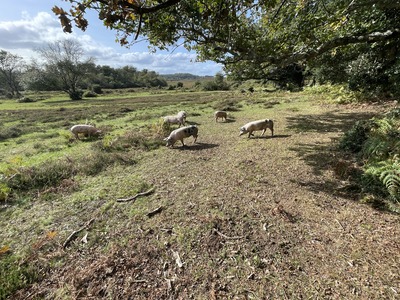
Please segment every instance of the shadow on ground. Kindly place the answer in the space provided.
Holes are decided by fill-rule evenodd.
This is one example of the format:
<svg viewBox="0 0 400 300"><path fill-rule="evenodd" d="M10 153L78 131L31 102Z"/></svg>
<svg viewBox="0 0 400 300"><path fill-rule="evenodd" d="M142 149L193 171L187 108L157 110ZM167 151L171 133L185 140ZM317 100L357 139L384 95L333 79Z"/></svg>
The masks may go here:
<svg viewBox="0 0 400 300"><path fill-rule="evenodd" d="M197 143L195 144L187 145L179 147L175 147L172 149L183 150L188 150L192 151L197 150L202 150L214 148L219 146L218 144L202 143Z"/></svg>
<svg viewBox="0 0 400 300"><path fill-rule="evenodd" d="M236 120L235 119L231 119L229 118L223 121L222 121L215 122L219 124L232 123L236 122Z"/></svg>
<svg viewBox="0 0 400 300"><path fill-rule="evenodd" d="M315 138L307 142L307 132L318 132L322 135L328 132L345 132L351 128L355 123L356 121L370 119L376 114L369 112L354 112L342 113L328 112L328 113L316 115L301 115L288 118L288 124L287 128L298 132L302 132L304 137L304 143L300 143L288 149L297 153L297 155L309 165L313 167L313 171L315 175L322 175L326 170L330 169L336 153L338 152L337 147L339 138L332 138L331 142L328 143L315 141Z"/></svg>
<svg viewBox="0 0 400 300"><path fill-rule="evenodd" d="M328 112L328 113L316 115L300 115L292 117L287 118L288 124L287 128L293 130L297 132L338 132L343 132L349 130L353 126L355 122L359 120L363 120L372 118L376 114L369 112L350 112L346 113L336 112Z"/></svg>
<svg viewBox="0 0 400 300"><path fill-rule="evenodd" d="M278 139L291 137L291 135L279 135L269 136L265 135L263 136L253 136L249 138L252 139Z"/></svg>
<svg viewBox="0 0 400 300"><path fill-rule="evenodd" d="M348 161L352 158L345 158L343 154L337 147L339 138L331 138L331 142L320 142L315 139L315 133L310 141L307 137L307 132L316 132L321 134L321 138L324 134L331 132L345 132L351 128L357 120L364 120L372 118L375 114L370 112L355 112L341 113L329 112L329 113L317 115L304 115L288 118L288 128L297 132L302 132L304 142L295 145L289 148L289 150L295 152L299 158L312 168L313 173L318 178L305 178L292 180L298 184L316 193L323 192L323 193L332 194L351 200L358 200L362 191L360 186L357 183L355 179L361 176L361 169L355 169L352 161ZM344 160L346 172L354 172L341 177L337 175L337 169ZM326 171L331 171L332 176Z"/></svg>
<svg viewBox="0 0 400 300"><path fill-rule="evenodd" d="M187 124L184 126L195 125L198 126L196 125L200 125L202 124L197 122L191 121L186 121L185 123Z"/></svg>

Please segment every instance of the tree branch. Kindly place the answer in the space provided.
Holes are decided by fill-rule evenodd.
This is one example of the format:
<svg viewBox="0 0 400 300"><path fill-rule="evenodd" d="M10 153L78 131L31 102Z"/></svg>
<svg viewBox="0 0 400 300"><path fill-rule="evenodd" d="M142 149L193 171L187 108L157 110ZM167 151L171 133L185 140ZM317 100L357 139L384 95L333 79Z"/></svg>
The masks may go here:
<svg viewBox="0 0 400 300"><path fill-rule="evenodd" d="M318 48L309 50L304 52L298 52L291 55L285 56L279 58L271 57L269 59L270 62L279 66L283 66L288 65L292 63L304 60L310 60L320 55L336 48L342 46L367 42L371 43L376 42L393 39L400 38L400 28L396 28L392 30L388 30L384 32L374 32L369 34L356 36L358 35L345 36L333 39L319 46Z"/></svg>

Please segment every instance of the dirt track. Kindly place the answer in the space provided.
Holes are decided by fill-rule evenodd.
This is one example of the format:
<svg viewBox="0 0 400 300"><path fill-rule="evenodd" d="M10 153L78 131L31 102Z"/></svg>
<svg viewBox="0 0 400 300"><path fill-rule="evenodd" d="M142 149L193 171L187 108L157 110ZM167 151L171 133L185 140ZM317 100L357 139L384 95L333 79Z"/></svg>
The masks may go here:
<svg viewBox="0 0 400 300"><path fill-rule="evenodd" d="M191 138L187 140L188 147L180 149L179 141L174 149L160 149L144 154L138 166L130 170L155 187L155 193L119 208L113 217L121 222L109 233L112 240L107 250L75 248L68 252L66 265L54 271L43 281L16 296L21 298L39 296L88 299L252 299L395 299L400 296L400 230L399 217L355 201L359 196L351 192L351 183L334 175L335 157L333 141L357 119L369 117L375 112L375 108L347 108L332 106L319 107L305 106L299 110L274 108L272 117L275 121L275 137L271 138L268 129L265 137L238 137L238 128L249 120L263 117L267 110L256 112L241 111L232 114L235 118L226 123L216 123L204 114L188 119L200 126L198 144L191 145ZM101 226L106 226L110 216L103 215L100 224L93 229L100 235ZM151 218L146 218L145 213L161 206L163 211Z"/></svg>

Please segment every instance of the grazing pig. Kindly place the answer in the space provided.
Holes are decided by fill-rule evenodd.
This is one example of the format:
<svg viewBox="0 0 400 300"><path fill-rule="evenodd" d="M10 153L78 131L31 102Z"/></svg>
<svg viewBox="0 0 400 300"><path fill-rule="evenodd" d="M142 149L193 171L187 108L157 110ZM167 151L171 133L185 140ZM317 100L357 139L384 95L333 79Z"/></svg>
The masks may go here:
<svg viewBox="0 0 400 300"><path fill-rule="evenodd" d="M102 133L101 130L99 130L93 126L92 125L82 124L78 124L80 125L75 125L70 128L70 130L74 135L76 139L79 139L79 134L83 134L85 137L96 136L97 136Z"/></svg>
<svg viewBox="0 0 400 300"><path fill-rule="evenodd" d="M227 117L227 112L223 111L216 111L214 115L215 115L215 121L217 122L219 118L220 118L226 121Z"/></svg>
<svg viewBox="0 0 400 300"><path fill-rule="evenodd" d="M178 112L177 116L180 117L184 118L183 119L183 123L184 125L187 117L187 115L186 111L181 111L179 112Z"/></svg>
<svg viewBox="0 0 400 300"><path fill-rule="evenodd" d="M168 147L171 146L172 148L176 141L180 140L182 144L183 148L185 145L183 139L191 136L195 137L193 143L195 143L197 139L198 134L198 130L197 126L193 125L190 126L188 126L176 129L177 130L172 131L168 137L164 139L167 143L166 146Z"/></svg>
<svg viewBox="0 0 400 300"><path fill-rule="evenodd" d="M163 118L165 123L174 124L179 124L179 127L185 124L185 117L182 115L177 115L173 116L166 116Z"/></svg>
<svg viewBox="0 0 400 300"><path fill-rule="evenodd" d="M244 134L249 133L248 137L250 138L253 134L254 136L253 131L263 130L263 131L261 135L262 137L268 127L271 131L273 137L274 133L274 124L272 120L268 119L263 119L265 120L259 120L251 122L250 122L246 124L240 128L240 136Z"/></svg>

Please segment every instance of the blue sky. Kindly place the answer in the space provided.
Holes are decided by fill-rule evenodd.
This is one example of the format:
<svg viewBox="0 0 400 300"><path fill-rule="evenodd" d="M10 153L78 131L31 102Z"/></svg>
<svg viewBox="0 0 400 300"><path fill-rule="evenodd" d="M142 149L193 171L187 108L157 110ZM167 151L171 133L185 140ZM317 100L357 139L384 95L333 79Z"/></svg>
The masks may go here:
<svg viewBox="0 0 400 300"><path fill-rule="evenodd" d="M222 67L212 62L195 62L196 56L194 52L189 52L182 47L170 52L164 51L158 51L154 53L150 53L147 42L139 42L128 49L115 42L116 32L110 30L103 26L95 13L88 14L89 28L84 32L74 26L72 35L63 32L58 19L51 10L54 4L69 11L71 3L60 0L2 0L2 6L0 12L0 49L22 56L28 63L33 58L37 57L36 49L44 47L49 43L67 38L78 40L84 47L86 56L94 57L97 65L108 65L116 68L128 65L134 67L139 70L146 69L162 74L187 73L198 75L214 75L218 72L222 71Z"/></svg>

